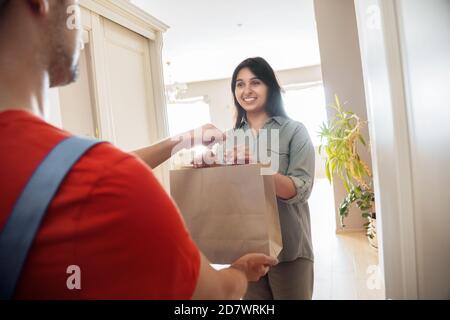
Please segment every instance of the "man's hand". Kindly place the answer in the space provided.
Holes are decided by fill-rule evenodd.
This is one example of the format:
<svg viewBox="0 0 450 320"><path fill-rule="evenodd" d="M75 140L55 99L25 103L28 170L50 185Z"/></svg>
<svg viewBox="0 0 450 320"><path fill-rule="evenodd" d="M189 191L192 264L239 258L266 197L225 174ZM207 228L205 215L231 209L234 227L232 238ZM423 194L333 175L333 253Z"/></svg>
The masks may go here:
<svg viewBox="0 0 450 320"><path fill-rule="evenodd" d="M193 295L193 299L217 299L221 300L226 299L240 299L244 296L248 286L248 281L257 281L268 272L269 267L276 265L278 263L277 259L268 256L263 254L248 254L243 256L237 260L228 268L222 269L218 271L211 267L210 263L204 255L200 253L201 257L200 270L195 290Z"/></svg>
<svg viewBox="0 0 450 320"><path fill-rule="evenodd" d="M248 281L258 281L262 277L268 272L270 267L274 266L278 263L278 259L262 254L253 253L251 254L247 254L243 256L234 262L230 267L237 269L243 272L246 276Z"/></svg>
<svg viewBox="0 0 450 320"><path fill-rule="evenodd" d="M197 168L211 167L212 166L223 163L230 165L249 164L254 162L254 158L248 146L242 145L238 145L230 150L226 150L223 156L223 159L219 161L219 158L222 159L220 155L214 153L211 149L207 149L201 153L197 154L192 162L193 166Z"/></svg>
<svg viewBox="0 0 450 320"><path fill-rule="evenodd" d="M175 136L171 138L176 144L172 151L172 155L183 149L190 149L202 145L212 149L213 144L224 142L227 136L220 130L212 124L206 124L200 127Z"/></svg>
<svg viewBox="0 0 450 320"><path fill-rule="evenodd" d="M200 145L203 145L211 148L214 144L224 142L227 136L220 130L212 124L205 124L205 125L187 132L191 140L191 143L193 147Z"/></svg>
<svg viewBox="0 0 450 320"><path fill-rule="evenodd" d="M189 131L166 139L153 145L136 150L132 152L140 158L152 168L155 168L179 151L185 148L190 149L197 145L204 145L210 148L217 142L223 142L226 138L225 134L211 124L206 124L201 127Z"/></svg>

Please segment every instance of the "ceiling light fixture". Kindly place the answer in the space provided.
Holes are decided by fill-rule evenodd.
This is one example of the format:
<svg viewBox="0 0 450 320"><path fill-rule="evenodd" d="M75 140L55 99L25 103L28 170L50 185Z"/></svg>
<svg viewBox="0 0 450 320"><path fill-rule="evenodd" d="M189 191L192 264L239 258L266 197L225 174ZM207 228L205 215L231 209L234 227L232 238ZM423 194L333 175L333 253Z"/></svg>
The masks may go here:
<svg viewBox="0 0 450 320"><path fill-rule="evenodd" d="M186 92L187 90L187 84L185 83L179 83L173 80L173 78L171 66L171 62L169 61L165 63L167 66L166 70L168 78L168 82L165 86L166 94L166 98L168 102L173 103L180 99L182 94Z"/></svg>

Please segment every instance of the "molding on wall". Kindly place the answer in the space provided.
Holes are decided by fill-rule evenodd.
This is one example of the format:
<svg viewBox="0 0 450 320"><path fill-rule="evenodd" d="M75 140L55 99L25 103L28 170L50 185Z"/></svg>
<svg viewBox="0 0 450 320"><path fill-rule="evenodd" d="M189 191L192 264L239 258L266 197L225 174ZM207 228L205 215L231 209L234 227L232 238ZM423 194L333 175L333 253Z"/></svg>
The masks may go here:
<svg viewBox="0 0 450 320"><path fill-rule="evenodd" d="M107 78L108 80L107 71L104 64L105 58L105 48L103 36L104 31L101 17L96 13L92 13L91 19L92 23L91 38L92 36L91 47L92 54L91 57L92 73L94 90L93 91L96 108L98 122L100 134L100 138L115 143L116 139L114 128L114 123L112 111L110 107L111 103L109 102L108 87Z"/></svg>
<svg viewBox="0 0 450 320"><path fill-rule="evenodd" d="M163 45L163 32L160 31L156 33L155 39L149 43L150 49L150 57L152 77L152 86L149 90L153 90L154 107L156 115L156 120L158 139L160 140L169 136L169 129L167 112L164 80L163 71L162 51ZM162 183L167 192L170 193L169 161L167 161L156 168L160 173Z"/></svg>
<svg viewBox="0 0 450 320"><path fill-rule="evenodd" d="M394 116L398 121L398 131L394 138L397 148L397 175L396 177L398 189L398 234L400 250L400 255L402 271L402 287L405 298L412 299L419 299L419 294L417 264L416 249L415 215L411 150L409 119L406 91L405 67L402 49L405 45L398 26L399 12L397 9L398 1L382 0L382 4L384 21L387 58L391 72L390 77L392 91L393 111Z"/></svg>
<svg viewBox="0 0 450 320"><path fill-rule="evenodd" d="M122 0L80 0L80 5L85 8L92 11L141 35L155 41L157 32L164 32L170 27L144 11L128 1Z"/></svg>

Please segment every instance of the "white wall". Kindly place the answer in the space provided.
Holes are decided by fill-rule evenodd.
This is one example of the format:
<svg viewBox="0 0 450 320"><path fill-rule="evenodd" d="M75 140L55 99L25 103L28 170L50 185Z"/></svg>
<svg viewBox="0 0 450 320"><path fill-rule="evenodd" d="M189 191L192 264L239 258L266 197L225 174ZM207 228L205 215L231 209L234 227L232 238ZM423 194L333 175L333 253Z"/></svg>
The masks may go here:
<svg viewBox="0 0 450 320"><path fill-rule="evenodd" d="M62 119L60 105L59 89L57 88L53 88L49 90L47 105L48 103L48 107L46 110L47 114L45 114L45 120L51 124L59 128L62 128Z"/></svg>
<svg viewBox="0 0 450 320"><path fill-rule="evenodd" d="M373 146L376 189L378 193L377 205L380 216L379 222L382 227L380 251L387 298L400 299L450 299L450 200L448 189L450 182L448 167L450 160L450 92L448 88L450 81L450 0L423 1L419 0L359 0L355 3L357 8L365 80Z"/></svg>
<svg viewBox="0 0 450 320"><path fill-rule="evenodd" d="M232 97L230 93L230 79L222 79L220 80L216 80L197 82L189 83L187 84L188 88L186 92L180 96L183 98L204 97L205 102L209 104L210 108L211 122L217 127L223 131L232 128L233 124L233 118L234 110Z"/></svg>
<svg viewBox="0 0 450 320"><path fill-rule="evenodd" d="M414 200L414 209L419 298L450 299L450 199L449 195L450 177L449 171L450 155L450 1L444 0L421 1L417 0L398 1L403 58L405 68L404 72L409 120Z"/></svg>
<svg viewBox="0 0 450 320"><path fill-rule="evenodd" d="M409 120L409 134L413 177L414 211L419 298L431 298L450 299L450 200L449 193L450 175L449 171L450 155L450 1L444 0L421 1L417 0L397 1L398 5L399 24L404 66L404 72Z"/></svg>
<svg viewBox="0 0 450 320"><path fill-rule="evenodd" d="M315 0L314 4L322 66L322 73L327 105L334 103L334 94L338 95L342 102L348 101L346 109L354 112L363 120L367 119L364 88L355 11L353 0ZM345 220L346 230L362 230L362 225L368 221L361 217L360 210L351 207L349 215ZM341 182L336 178L333 186L334 190L335 208L339 208L340 202L345 198L347 193ZM359 149L361 157L371 169L371 158L367 149ZM336 209L336 221L337 231L343 231L340 225L339 214ZM364 130L362 133L366 141L370 142L368 130ZM328 118L333 116L334 110L327 108Z"/></svg>

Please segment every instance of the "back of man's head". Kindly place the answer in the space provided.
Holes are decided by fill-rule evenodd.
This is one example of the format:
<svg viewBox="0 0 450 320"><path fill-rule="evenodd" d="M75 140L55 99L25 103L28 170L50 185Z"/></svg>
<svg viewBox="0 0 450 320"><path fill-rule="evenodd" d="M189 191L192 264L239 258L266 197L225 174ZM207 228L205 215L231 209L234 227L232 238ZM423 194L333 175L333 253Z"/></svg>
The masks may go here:
<svg viewBox="0 0 450 320"><path fill-rule="evenodd" d="M76 78L77 66L81 41L79 29L79 15L78 0L0 0L0 59L11 61L11 59L24 59L29 63L28 72L44 72L49 75L50 86L54 87L68 84ZM70 19L71 24L67 23Z"/></svg>
<svg viewBox="0 0 450 320"><path fill-rule="evenodd" d="M5 5L5 3L9 0L0 0L0 19L2 15L4 10L3 9Z"/></svg>

